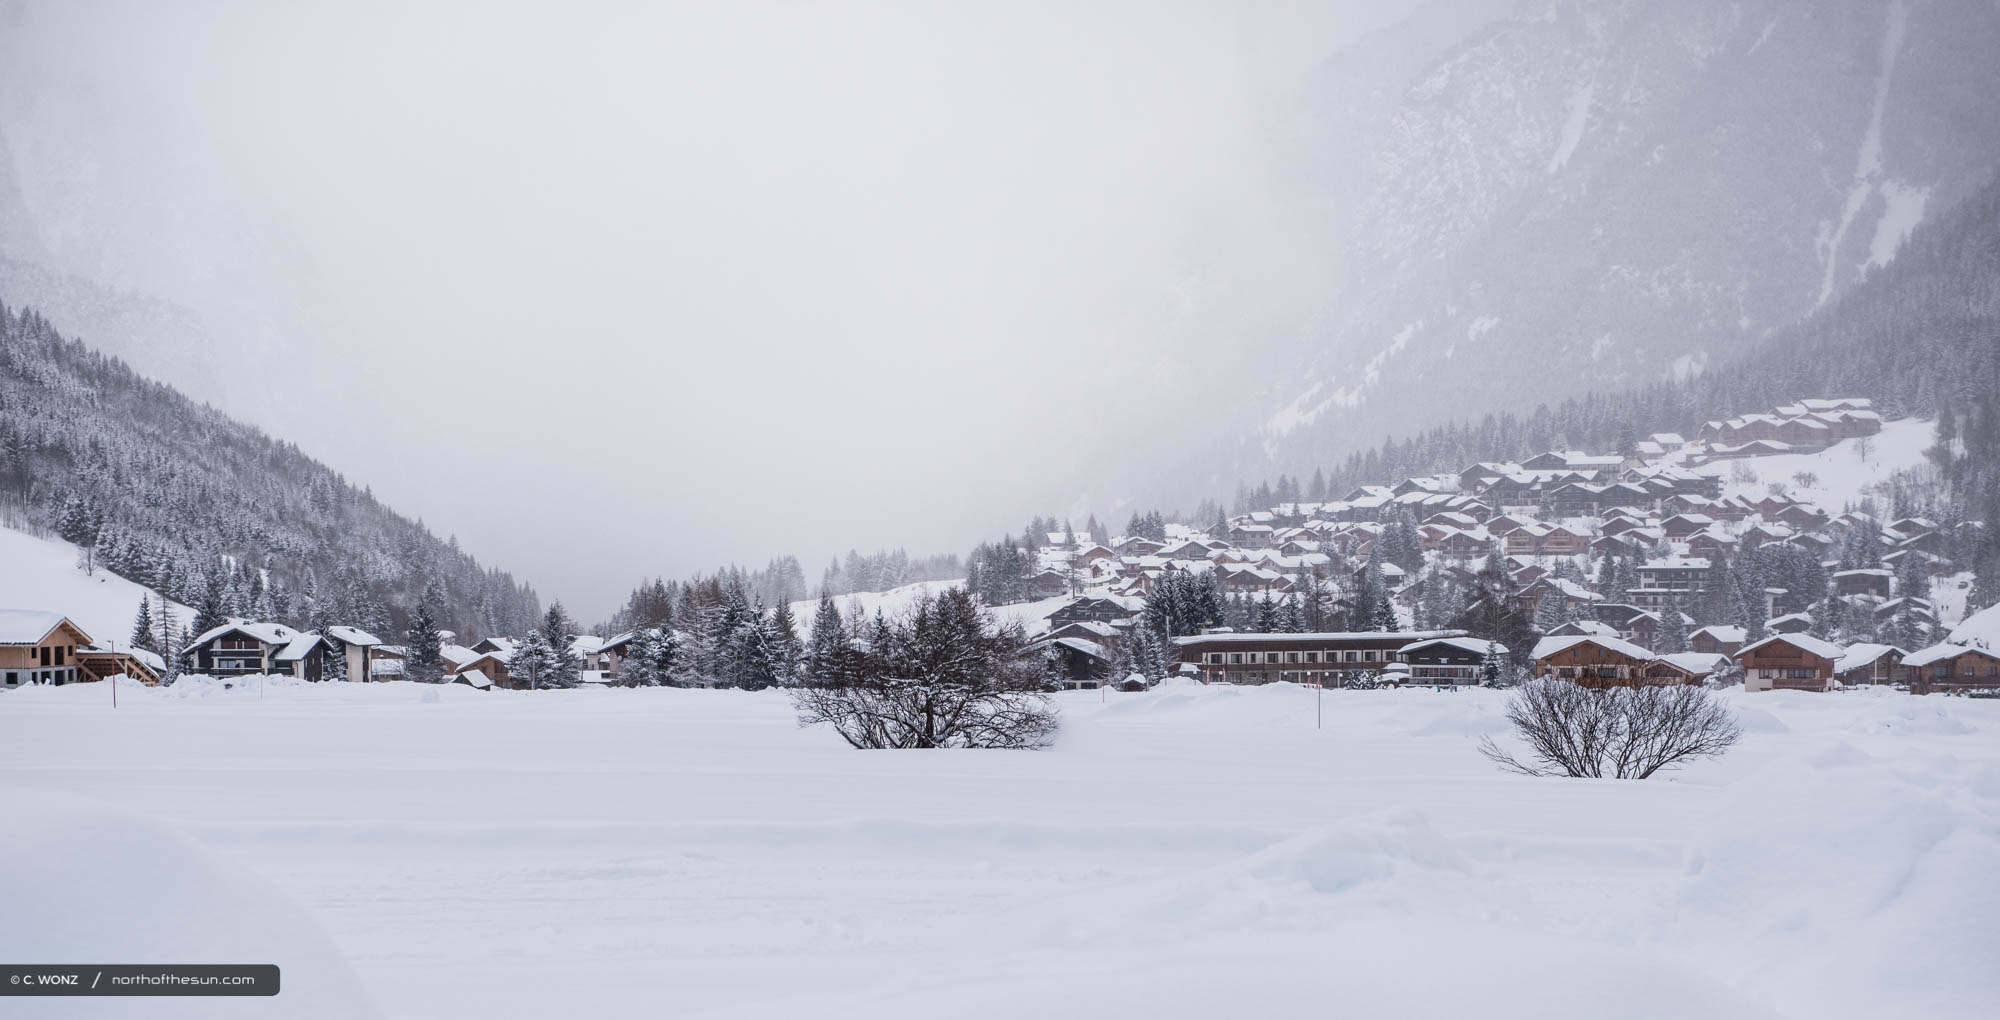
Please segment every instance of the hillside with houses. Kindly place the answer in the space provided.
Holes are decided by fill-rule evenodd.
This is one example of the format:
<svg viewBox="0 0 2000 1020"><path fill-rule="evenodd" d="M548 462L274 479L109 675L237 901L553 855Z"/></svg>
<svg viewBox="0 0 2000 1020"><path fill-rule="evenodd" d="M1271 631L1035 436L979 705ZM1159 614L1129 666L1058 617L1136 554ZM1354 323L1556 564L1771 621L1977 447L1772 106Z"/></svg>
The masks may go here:
<svg viewBox="0 0 2000 1020"><path fill-rule="evenodd" d="M770 604L742 573L642 587L624 615L638 624L617 633L588 634L556 604L532 628L474 637L441 627L424 601L405 630L384 635L326 618L307 626L232 612L212 599L195 608L144 598L127 645L140 659L106 663L124 635L100 641L57 613L21 623L9 640L53 648L5 675L10 684L92 679L112 664L151 684L185 672L223 678L280 675L309 681L418 679L488 689L593 686L778 687L815 683L883 626L952 587L965 586L1042 655L1048 687L1144 689L1176 675L1222 684L1302 683L1317 686L1510 684L1537 674L1601 683L1741 683L1748 691L1890 684L1920 691L2000 687L2000 660L1987 624L1961 618L1987 602L1964 561L1984 541L1985 523L1928 503L1935 422L1882 416L1865 397L1815 397L1704 425L1695 436L1651 433L1628 456L1567 450L1358 487L1329 500L1284 502L1196 523L1136 514L1123 535L1066 526L980 546L964 578ZM62 671L91 650L98 672ZM176 634L175 612L193 619Z"/></svg>

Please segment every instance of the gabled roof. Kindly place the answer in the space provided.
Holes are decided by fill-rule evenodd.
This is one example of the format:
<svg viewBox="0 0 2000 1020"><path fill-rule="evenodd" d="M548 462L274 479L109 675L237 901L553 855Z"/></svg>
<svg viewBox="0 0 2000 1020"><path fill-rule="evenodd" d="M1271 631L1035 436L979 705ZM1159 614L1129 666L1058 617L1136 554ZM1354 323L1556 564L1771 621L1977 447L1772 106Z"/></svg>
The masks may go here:
<svg viewBox="0 0 2000 1020"><path fill-rule="evenodd" d="M1835 664L1835 672L1843 672L1871 664L1888 654L1894 653L1900 658L1906 654L1897 646L1874 643L1858 643L1847 646L1843 655Z"/></svg>
<svg viewBox="0 0 2000 1020"><path fill-rule="evenodd" d="M483 671L476 669L462 671L454 676L453 682L462 682L477 689L489 689L493 686L493 682Z"/></svg>
<svg viewBox="0 0 2000 1020"><path fill-rule="evenodd" d="M1483 656L1488 652L1490 645L1500 655L1504 656L1506 652L1505 648L1487 640L1465 636L1436 638L1415 642L1403 647L1399 653L1406 655L1436 646L1448 646Z"/></svg>
<svg viewBox="0 0 2000 1020"><path fill-rule="evenodd" d="M0 644L15 645L36 645L65 624L79 635L79 644L88 644L91 640L88 634L62 614L48 611L5 609L0 611Z"/></svg>
<svg viewBox="0 0 2000 1020"><path fill-rule="evenodd" d="M1650 650L1631 642L1619 638L1596 635L1546 636L1537 642L1531 653L1531 658L1540 660L1559 653L1579 644L1590 643L1641 661L1651 661L1656 655Z"/></svg>
<svg viewBox="0 0 2000 1020"><path fill-rule="evenodd" d="M1734 643L1739 644L1746 640L1747 634L1745 627L1729 625L1709 625L1698 629L1690 634L1691 638L1705 633L1725 643Z"/></svg>
<svg viewBox="0 0 2000 1020"><path fill-rule="evenodd" d="M1837 661L1844 656L1845 651L1841 646L1805 633L1785 633L1772 635L1743 647L1735 654L1740 658L1759 648L1775 643L1785 643L1817 656Z"/></svg>
<svg viewBox="0 0 2000 1020"><path fill-rule="evenodd" d="M332 626L327 629L328 636L344 644L368 647L382 644L382 640L367 632L350 626Z"/></svg>
<svg viewBox="0 0 2000 1020"><path fill-rule="evenodd" d="M301 632L281 623L239 621L221 625L203 633L189 642L189 647L201 645L225 634L233 632L240 633L263 644L282 647L291 643Z"/></svg>
<svg viewBox="0 0 2000 1020"><path fill-rule="evenodd" d="M274 656L275 661L286 662L303 660L316 646L324 643L324 639L316 633L307 632L297 635Z"/></svg>
<svg viewBox="0 0 2000 1020"><path fill-rule="evenodd" d="M1948 643L1941 643L1906 655L1902 662L1906 666L1919 667L1953 659L1965 654L1979 654L1991 658L2000 658L1993 653L1967 646Z"/></svg>
<svg viewBox="0 0 2000 1020"><path fill-rule="evenodd" d="M1720 671L1728 661L1728 656L1718 653L1681 652L1658 655L1656 661L1663 662L1683 672L1697 676L1712 674Z"/></svg>

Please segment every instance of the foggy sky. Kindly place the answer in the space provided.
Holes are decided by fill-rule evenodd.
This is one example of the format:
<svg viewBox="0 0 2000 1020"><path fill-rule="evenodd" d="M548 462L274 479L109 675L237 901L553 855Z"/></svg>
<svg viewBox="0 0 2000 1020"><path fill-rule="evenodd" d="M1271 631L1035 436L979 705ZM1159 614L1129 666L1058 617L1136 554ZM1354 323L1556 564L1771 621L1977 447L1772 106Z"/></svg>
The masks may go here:
<svg viewBox="0 0 2000 1020"><path fill-rule="evenodd" d="M595 621L638 580L797 553L814 581L829 556L853 547L959 552L1040 512L1124 514L1134 465L1165 465L1201 419L1176 400L1215 395L1218 376L1290 341L1335 269L1272 196L1265 111L1315 65L1395 11L1377 3L1311 3L502 5L294 3L29 3L6 9L0 115L43 246L57 268L187 305L267 387L188 388L330 463L395 507Z"/></svg>

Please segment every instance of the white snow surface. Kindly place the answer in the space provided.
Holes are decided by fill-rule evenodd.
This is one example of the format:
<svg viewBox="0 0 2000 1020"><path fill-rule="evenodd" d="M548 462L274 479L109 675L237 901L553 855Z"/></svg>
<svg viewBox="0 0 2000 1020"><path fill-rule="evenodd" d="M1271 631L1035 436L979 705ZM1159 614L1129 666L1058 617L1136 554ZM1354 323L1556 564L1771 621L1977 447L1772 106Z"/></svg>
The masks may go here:
<svg viewBox="0 0 2000 1020"><path fill-rule="evenodd" d="M7 997L3 1014L14 1020L143 1016L150 1018L284 1017L359 1020L380 1015L342 953L303 908L230 856L205 847L169 825L87 798L39 790L11 781L0 786L0 892L6 923L0 925L0 959L18 963L276 963L280 968L280 995L271 999L188 997L98 998ZM136 684L124 696L140 696Z"/></svg>
<svg viewBox="0 0 2000 1020"><path fill-rule="evenodd" d="M782 692L604 689L521 693L397 683L316 685L276 680L124 691L115 711L92 685L21 690L0 705L0 810L9 957L267 958L285 967L287 995L208 1015L279 1016L355 1002L335 981L307 987L292 970L332 973L324 953L259 883L307 907L386 1016L1204 1017L1265 1014L1430 1017L1984 1018L2000 994L1986 939L2000 905L2000 703L1882 691L1729 693L1750 732L1731 756L1648 782L1533 779L1500 774L1474 750L1478 735L1505 732L1499 691L1228 689L1175 680L1148 693L1080 692L1058 696L1066 727L1046 752L854 752L825 730L797 728ZM66 821L40 797L91 798L159 821ZM97 1016L155 1016L165 1000L87 1000ZM279 932L246 950L244 930Z"/></svg>
<svg viewBox="0 0 2000 1020"><path fill-rule="evenodd" d="M102 646L126 647L141 600L148 592L143 586L100 568L89 576L76 566L78 547L59 539L46 539L0 525L0 608L44 610L67 616ZM184 626L194 615L188 607L174 603L176 617Z"/></svg>
<svg viewBox="0 0 2000 1020"><path fill-rule="evenodd" d="M1923 451L1935 442L1935 422L1913 418L1886 422L1876 436L1840 441L1817 453L1798 453L1711 462L1695 468L1699 472L1724 478L1723 494L1762 498L1770 483L1782 483L1790 497L1815 504L1836 514L1888 481L1897 472L1926 464ZM1738 466L1754 474L1755 482L1729 482ZM1809 485L1796 480L1801 473L1815 477Z"/></svg>
<svg viewBox="0 0 2000 1020"><path fill-rule="evenodd" d="M865 592L836 596L834 601L844 616L852 620L857 605L863 617L871 620L878 611L892 620L909 610L924 595L935 596L949 589L964 586L963 578L939 581L919 582L880 592ZM996 607L991 611L999 623L1019 622L1032 634L1048 630L1047 617L1072 599L1066 596ZM818 598L791 603L791 610L802 638L809 637L818 608Z"/></svg>

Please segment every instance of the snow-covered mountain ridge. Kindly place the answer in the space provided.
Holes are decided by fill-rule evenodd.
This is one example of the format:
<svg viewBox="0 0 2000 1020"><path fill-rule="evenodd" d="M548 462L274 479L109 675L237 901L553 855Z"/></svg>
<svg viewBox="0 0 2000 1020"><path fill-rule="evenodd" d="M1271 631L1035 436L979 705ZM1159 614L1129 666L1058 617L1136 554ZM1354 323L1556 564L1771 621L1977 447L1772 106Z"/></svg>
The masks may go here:
<svg viewBox="0 0 2000 1020"><path fill-rule="evenodd" d="M2000 93L2000 11L1989 5L1915 5L1896 0L1829 5L1792 2L1580 3L1558 0L1529 5L1451 46L1376 110L1343 107L1375 100L1336 70L1315 84L1302 119L1361 125L1361 151L1323 152L1324 178L1365 197L1342 236L1352 277L1329 324L1305 343L1301 371L1284 373L1253 432L1263 454L1289 467L1347 452L1349 427L1393 407L1408 426L1694 372L1818 308L1893 256L1909 231L1977 189L2000 163L2000 111L1976 98Z"/></svg>

